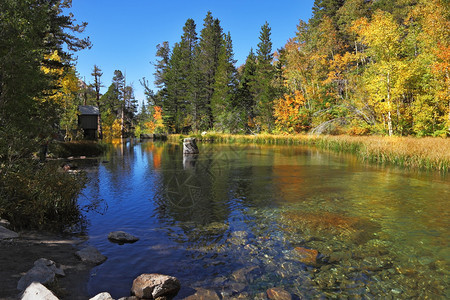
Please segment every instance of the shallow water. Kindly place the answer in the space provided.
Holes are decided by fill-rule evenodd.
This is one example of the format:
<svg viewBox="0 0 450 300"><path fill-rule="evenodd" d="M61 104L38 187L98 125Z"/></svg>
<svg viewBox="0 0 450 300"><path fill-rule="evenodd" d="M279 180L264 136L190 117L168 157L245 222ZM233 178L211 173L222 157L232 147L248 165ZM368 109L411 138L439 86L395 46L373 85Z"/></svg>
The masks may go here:
<svg viewBox="0 0 450 300"><path fill-rule="evenodd" d="M363 165L353 157L334 154L298 146L229 145L201 144L199 157L182 158L182 145L150 142L141 143L129 142L112 146L98 167L89 172L90 182L78 200L86 210L88 244L95 246L109 259L92 271L87 291L92 295L108 290L115 299L128 295L134 278L143 273L160 273L176 276L183 283L177 299L193 294L198 287L213 290L223 298L238 296L248 299L262 296L268 288L281 287L295 298L343 298L348 297L379 298L449 298L450 178L438 173L421 173L392 168ZM141 238L134 244L119 245L107 241L108 232L122 229Z"/></svg>

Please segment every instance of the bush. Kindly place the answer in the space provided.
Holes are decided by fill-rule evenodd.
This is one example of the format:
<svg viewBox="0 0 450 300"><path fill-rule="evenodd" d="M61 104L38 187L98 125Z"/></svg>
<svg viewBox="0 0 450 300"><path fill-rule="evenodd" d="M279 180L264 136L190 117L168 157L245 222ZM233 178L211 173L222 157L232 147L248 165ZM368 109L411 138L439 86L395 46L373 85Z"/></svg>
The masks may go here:
<svg viewBox="0 0 450 300"><path fill-rule="evenodd" d="M11 165L7 168L0 168L0 216L9 220L16 229L30 228L35 229L45 229L55 231L61 230L65 227L77 223L80 219L81 215L77 200L79 194L86 182L86 177L82 174L71 174L63 171L57 166L46 164L40 164L36 161L28 160L19 164Z"/></svg>
<svg viewBox="0 0 450 300"><path fill-rule="evenodd" d="M56 157L84 156L98 156L102 154L105 150L105 146L92 141L77 141L73 142L58 142L50 144L49 149L50 154Z"/></svg>

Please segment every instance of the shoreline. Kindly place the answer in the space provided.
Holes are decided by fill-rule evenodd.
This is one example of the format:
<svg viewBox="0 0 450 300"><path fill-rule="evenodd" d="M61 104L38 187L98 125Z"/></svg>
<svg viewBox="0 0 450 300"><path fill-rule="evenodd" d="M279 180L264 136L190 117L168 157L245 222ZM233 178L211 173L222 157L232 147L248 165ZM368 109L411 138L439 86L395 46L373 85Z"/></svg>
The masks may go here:
<svg viewBox="0 0 450 300"><path fill-rule="evenodd" d="M67 235L60 235L52 233L33 231L24 231L19 233L19 237L14 239L8 239L0 240L0 264L2 267L0 270L0 299L8 300L13 299L19 299L20 292L17 288L17 284L20 279L26 272L32 268L35 261L41 258L53 260L57 266L64 270L66 276L57 278L55 282L48 288L60 299L89 299L87 291L87 284L90 275L90 271L95 265L84 263L75 256L75 253L86 240Z"/></svg>
<svg viewBox="0 0 450 300"><path fill-rule="evenodd" d="M208 133L204 134L196 134L186 135L174 134L168 136L168 140L172 142L177 142L186 137L194 137L201 141L234 144L293 145L300 145L316 147L319 149L329 150L334 152L349 153L356 155L363 162L367 162L380 165L390 165L419 170L439 171L445 173L450 172L450 139L446 138L430 137L417 138L407 137L371 136L327 135L308 135L304 134L288 135L263 134L253 135L223 134L219 133Z"/></svg>

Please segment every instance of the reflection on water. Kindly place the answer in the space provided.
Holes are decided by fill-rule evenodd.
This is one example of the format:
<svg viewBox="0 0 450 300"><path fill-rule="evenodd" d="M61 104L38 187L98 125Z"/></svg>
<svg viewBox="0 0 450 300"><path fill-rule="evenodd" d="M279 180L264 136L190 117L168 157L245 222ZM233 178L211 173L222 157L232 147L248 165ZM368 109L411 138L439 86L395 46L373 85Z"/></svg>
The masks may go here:
<svg viewBox="0 0 450 300"><path fill-rule="evenodd" d="M190 295L199 287L212 290L222 297L255 298L271 287L281 287L296 297L345 297L444 298L450 296L448 287L449 241L449 214L450 184L447 177L433 173L421 174L391 169L361 165L355 159L296 146L215 145L201 143L199 156L182 157L182 145L166 143L138 143L130 142L113 145L98 168L90 173L91 181L79 201L103 203L103 207L87 213L89 242L108 257L107 261L93 270L88 289L91 295L107 290L116 298L128 295L133 279L142 273L162 273L178 277L183 285L178 298ZM120 245L110 243L106 237L113 230L125 230L141 238L137 243Z"/></svg>

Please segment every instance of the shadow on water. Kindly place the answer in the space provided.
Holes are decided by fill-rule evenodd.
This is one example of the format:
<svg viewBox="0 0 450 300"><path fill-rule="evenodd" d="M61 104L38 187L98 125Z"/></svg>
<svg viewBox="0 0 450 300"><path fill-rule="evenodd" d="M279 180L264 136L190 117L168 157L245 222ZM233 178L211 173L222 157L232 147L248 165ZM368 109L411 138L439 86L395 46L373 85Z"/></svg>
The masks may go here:
<svg viewBox="0 0 450 300"><path fill-rule="evenodd" d="M360 164L352 156L340 156L303 147L291 146L230 145L200 144L200 155L183 157L181 144L128 141L112 145L97 169L89 174L91 180L84 192L85 199L104 201L106 209L100 213L93 211L87 212L89 241L108 257L107 261L93 270L88 289L92 295L107 290L115 297L127 296L134 278L143 273L162 273L178 277L182 283L179 298L192 294L194 288L204 288L226 297L254 298L272 287L281 287L298 298L329 297L443 297L449 292L445 279L448 275L449 209L445 199L450 199L450 185L446 177L437 179L436 174L415 174L402 170L374 167ZM137 243L130 245L110 244L106 238L109 231L124 230L141 237Z"/></svg>

